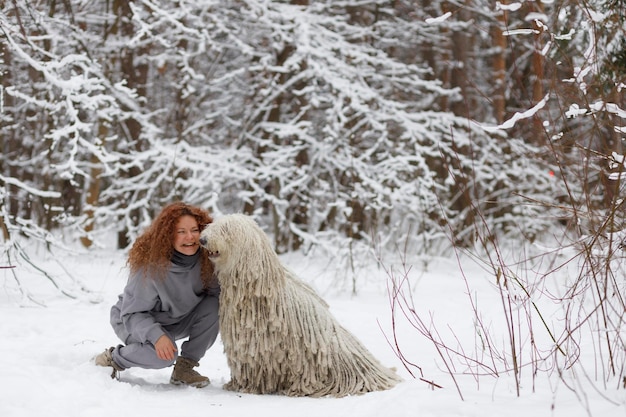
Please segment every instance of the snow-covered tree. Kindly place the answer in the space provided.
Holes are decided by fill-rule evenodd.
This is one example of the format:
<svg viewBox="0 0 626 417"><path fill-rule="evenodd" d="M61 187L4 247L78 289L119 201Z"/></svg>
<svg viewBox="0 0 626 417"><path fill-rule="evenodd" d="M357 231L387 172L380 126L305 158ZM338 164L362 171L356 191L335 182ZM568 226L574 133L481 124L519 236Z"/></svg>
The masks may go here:
<svg viewBox="0 0 626 417"><path fill-rule="evenodd" d="M561 184L548 175L552 162L542 158L538 142L483 128L496 120L490 100L481 100L479 91L489 92L491 65L481 61L488 38L479 36L480 22L493 23L493 8L471 2L299 1L140 1L130 2L23 4L2 2L3 60L3 97L2 128L4 151L0 165L4 189L3 216L7 232L23 231L25 220L47 232L72 225L88 245L101 230L118 230L122 246L138 232L164 203L178 199L205 206L216 214L238 210L259 215L273 235L279 251L330 244L334 248L351 248L357 241L370 248L374 239L390 249L404 241L417 251L426 250L451 231L457 243L472 244L479 215L494 233L535 235L551 225L552 220L536 221L545 207L520 204L524 199L563 193Z"/></svg>

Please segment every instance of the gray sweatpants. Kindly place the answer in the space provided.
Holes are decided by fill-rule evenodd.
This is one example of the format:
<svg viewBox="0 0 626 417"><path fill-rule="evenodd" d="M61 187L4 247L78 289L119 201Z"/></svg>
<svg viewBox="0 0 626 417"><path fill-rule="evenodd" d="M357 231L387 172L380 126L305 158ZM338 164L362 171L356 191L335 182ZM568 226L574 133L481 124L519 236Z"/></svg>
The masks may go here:
<svg viewBox="0 0 626 417"><path fill-rule="evenodd" d="M179 355L197 362L202 358L215 341L219 332L218 309L218 297L212 296L206 296L191 313L175 324L162 326L165 333L173 342L188 337L181 347ZM137 367L149 369L160 369L173 365L178 354L173 361L162 360L157 356L156 351L152 343L141 343L131 334L124 340L121 334L117 335L125 342L125 346L120 345L113 350L112 355L114 362L123 368Z"/></svg>

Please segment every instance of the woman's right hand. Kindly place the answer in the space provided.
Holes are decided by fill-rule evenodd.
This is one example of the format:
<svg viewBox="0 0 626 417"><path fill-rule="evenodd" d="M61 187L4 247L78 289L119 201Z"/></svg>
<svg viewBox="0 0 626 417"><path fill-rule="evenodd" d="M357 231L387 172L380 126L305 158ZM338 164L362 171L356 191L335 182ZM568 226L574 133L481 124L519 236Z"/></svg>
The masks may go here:
<svg viewBox="0 0 626 417"><path fill-rule="evenodd" d="M159 338L155 344L155 348L158 359L170 361L174 360L177 349L175 345L174 345L169 337L164 334Z"/></svg>

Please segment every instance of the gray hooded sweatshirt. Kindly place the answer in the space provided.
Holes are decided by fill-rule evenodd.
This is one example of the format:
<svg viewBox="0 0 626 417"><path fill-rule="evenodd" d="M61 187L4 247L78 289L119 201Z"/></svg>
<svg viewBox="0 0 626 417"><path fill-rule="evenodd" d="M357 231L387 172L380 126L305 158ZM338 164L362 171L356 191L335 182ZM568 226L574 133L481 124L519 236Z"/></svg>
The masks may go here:
<svg viewBox="0 0 626 417"><path fill-rule="evenodd" d="M110 318L112 327L119 338L126 344L129 334L142 343L150 342L154 345L159 338L165 333L162 327L177 324L193 311L196 306L207 296L219 296L219 284L216 284L205 291L201 277L201 264L200 259L201 249L195 255L189 256L175 253L165 279L155 279L145 276L143 269L130 276L123 293L119 296L118 301L112 308Z"/></svg>

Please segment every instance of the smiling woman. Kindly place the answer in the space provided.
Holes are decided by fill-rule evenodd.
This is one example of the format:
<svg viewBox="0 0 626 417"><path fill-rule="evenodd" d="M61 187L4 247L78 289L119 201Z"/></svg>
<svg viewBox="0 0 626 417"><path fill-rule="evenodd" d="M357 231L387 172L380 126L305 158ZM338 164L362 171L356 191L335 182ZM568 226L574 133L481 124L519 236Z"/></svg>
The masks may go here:
<svg viewBox="0 0 626 417"><path fill-rule="evenodd" d="M198 251L199 245L200 230L197 219L190 215L183 215L178 220L175 227L175 232L173 242L173 249L185 255L192 256Z"/></svg>
<svg viewBox="0 0 626 417"><path fill-rule="evenodd" d="M213 345L218 333L218 308L219 286L214 278L212 265L206 256L202 256L199 240L202 229L212 222L211 216L204 210L182 203L173 203L163 209L146 231L137 238L130 251L127 263L130 269L130 278L118 301L111 309L111 326L124 344L109 348L95 358L95 364L113 368L112 377L119 376L119 372L132 367L159 369L175 364L170 383L203 387L209 384L209 379L193 370L208 349ZM188 338L181 347L179 356L176 340Z"/></svg>

